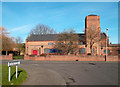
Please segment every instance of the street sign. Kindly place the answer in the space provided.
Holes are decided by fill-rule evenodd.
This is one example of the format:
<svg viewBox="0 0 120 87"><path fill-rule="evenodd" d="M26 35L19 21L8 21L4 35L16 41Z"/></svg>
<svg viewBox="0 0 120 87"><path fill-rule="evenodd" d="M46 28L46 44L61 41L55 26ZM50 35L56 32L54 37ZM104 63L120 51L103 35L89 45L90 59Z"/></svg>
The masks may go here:
<svg viewBox="0 0 120 87"><path fill-rule="evenodd" d="M10 83L10 76L11 70L11 66L16 66L16 79L17 77L17 73L18 69L17 68L18 64L20 64L20 61L15 61L11 62L8 62L9 71L8 76L8 80Z"/></svg>
<svg viewBox="0 0 120 87"><path fill-rule="evenodd" d="M20 61L14 61L12 62L8 62L8 68L10 66L14 66L20 64Z"/></svg>

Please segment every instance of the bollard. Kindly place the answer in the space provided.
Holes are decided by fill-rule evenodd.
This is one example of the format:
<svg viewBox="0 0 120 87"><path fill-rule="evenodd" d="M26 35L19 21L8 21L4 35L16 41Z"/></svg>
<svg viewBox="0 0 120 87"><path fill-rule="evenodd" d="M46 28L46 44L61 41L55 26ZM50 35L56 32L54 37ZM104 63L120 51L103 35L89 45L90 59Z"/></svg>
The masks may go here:
<svg viewBox="0 0 120 87"><path fill-rule="evenodd" d="M10 77L11 71L11 67L9 65L9 73L8 77L9 75L8 79L9 77L8 81L10 82Z"/></svg>
<svg viewBox="0 0 120 87"><path fill-rule="evenodd" d="M17 77L17 64L16 66L16 79Z"/></svg>

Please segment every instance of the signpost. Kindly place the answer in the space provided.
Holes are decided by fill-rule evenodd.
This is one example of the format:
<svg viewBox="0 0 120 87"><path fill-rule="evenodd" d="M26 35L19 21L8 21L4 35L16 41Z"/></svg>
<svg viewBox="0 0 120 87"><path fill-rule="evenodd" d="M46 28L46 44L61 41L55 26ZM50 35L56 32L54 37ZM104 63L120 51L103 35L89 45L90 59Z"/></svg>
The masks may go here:
<svg viewBox="0 0 120 87"><path fill-rule="evenodd" d="M8 78L9 83L10 81L10 77L11 75L10 76L11 70L11 66L16 66L16 79L17 77L17 73L18 69L17 68L18 64L20 64L20 61L15 61L11 62L8 62L9 71L8 75L9 73Z"/></svg>

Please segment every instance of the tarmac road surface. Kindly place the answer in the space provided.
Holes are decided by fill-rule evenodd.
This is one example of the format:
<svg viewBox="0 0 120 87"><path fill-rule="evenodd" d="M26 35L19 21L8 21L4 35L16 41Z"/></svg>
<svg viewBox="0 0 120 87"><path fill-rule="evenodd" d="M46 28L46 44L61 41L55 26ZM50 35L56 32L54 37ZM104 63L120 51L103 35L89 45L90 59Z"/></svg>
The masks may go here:
<svg viewBox="0 0 120 87"><path fill-rule="evenodd" d="M70 85L118 85L118 62L89 62L71 61L37 61L27 61L21 60L20 59L21 63L19 66L27 71L29 76L27 80L22 84L25 85L67 85L65 84ZM8 61L3 61L3 64L7 64Z"/></svg>

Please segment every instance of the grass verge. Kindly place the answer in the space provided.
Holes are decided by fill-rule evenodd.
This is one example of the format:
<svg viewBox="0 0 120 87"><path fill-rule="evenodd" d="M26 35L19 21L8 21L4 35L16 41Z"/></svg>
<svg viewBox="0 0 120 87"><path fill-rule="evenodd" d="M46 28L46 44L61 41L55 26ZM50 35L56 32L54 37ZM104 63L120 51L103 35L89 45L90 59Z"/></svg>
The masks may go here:
<svg viewBox="0 0 120 87"><path fill-rule="evenodd" d="M25 70L18 67L18 77L16 80L16 73L15 70L16 72L16 67L15 66L11 66L11 80L12 81L8 82L8 66L6 65L2 65L2 83L3 87L5 85L21 85L27 77L27 72Z"/></svg>

